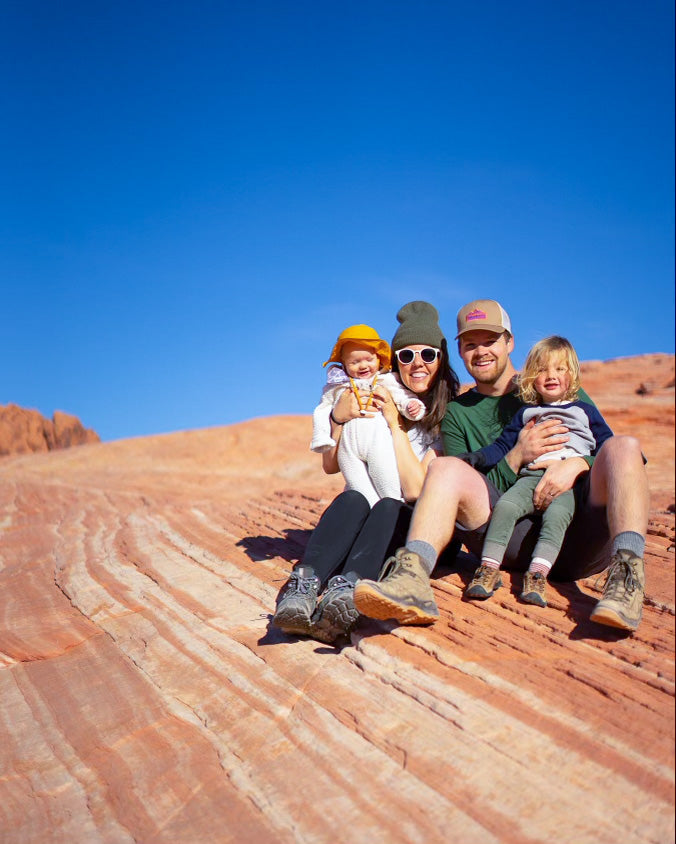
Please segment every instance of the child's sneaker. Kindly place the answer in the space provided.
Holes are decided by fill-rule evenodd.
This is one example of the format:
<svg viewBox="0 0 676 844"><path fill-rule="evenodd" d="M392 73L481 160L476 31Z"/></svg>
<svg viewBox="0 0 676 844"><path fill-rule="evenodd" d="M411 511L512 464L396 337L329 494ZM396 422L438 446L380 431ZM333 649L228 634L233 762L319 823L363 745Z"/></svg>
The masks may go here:
<svg viewBox="0 0 676 844"><path fill-rule="evenodd" d="M316 606L320 582L312 567L300 565L293 570L278 599L276 610L272 623L287 633L305 635L310 635L312 626L311 618Z"/></svg>
<svg viewBox="0 0 676 844"><path fill-rule="evenodd" d="M542 607L546 607L547 603L545 595L546 589L546 576L540 572L525 571L522 589L520 596L520 600L524 602Z"/></svg>
<svg viewBox="0 0 676 844"><path fill-rule="evenodd" d="M473 578L464 593L464 598L483 600L492 596L496 590L502 586L502 581L500 575L500 569L482 564L476 570Z"/></svg>

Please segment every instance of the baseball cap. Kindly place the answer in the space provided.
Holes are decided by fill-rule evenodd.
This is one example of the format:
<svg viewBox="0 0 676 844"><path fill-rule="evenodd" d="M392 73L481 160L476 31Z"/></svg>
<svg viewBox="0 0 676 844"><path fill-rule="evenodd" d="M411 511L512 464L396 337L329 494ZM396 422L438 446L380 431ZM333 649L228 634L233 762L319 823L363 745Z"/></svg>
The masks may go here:
<svg viewBox="0 0 676 844"><path fill-rule="evenodd" d="M512 333L510 319L507 313L497 301L489 299L473 300L458 311L457 318L457 332L456 339L466 332L474 330L484 330L499 333L507 332Z"/></svg>

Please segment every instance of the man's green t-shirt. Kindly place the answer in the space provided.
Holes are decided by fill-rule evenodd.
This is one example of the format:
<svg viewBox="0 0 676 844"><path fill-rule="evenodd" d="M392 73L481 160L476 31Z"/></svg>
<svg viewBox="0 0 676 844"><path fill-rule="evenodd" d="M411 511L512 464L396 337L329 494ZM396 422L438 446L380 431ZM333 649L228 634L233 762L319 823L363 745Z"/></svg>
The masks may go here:
<svg viewBox="0 0 676 844"><path fill-rule="evenodd" d="M444 450L444 454L452 456L475 451L493 443L523 404L515 392L499 396L486 396L479 393L474 388L459 396L449 403L441 428ZM515 483L517 477L504 458L485 475L502 494ZM590 404L594 404L585 391L581 389L578 398ZM591 467L593 461L593 457L585 458Z"/></svg>

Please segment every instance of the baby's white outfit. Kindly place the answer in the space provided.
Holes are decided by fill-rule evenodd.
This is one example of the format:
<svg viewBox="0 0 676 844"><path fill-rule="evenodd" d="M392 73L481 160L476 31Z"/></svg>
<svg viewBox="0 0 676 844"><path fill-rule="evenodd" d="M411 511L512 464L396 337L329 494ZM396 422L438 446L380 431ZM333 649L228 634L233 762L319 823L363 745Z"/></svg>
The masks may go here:
<svg viewBox="0 0 676 844"><path fill-rule="evenodd" d="M362 493L372 506L381 498L388 497L402 499L399 476L390 428L382 413L378 412L373 417L354 418L343 425L337 456L340 469L346 481L346 489L354 489ZM313 437L310 448L318 453L326 451L337 445L331 436L330 413L342 392L351 385L351 380L340 366L331 366L327 373L327 382L324 387L320 403L313 412ZM370 379L352 379L357 390L372 390L375 378L377 386L382 385L389 391L400 413L413 421L419 421L425 414L426 410L422 401L411 391L402 386L397 377L392 372L380 373ZM420 404L414 416L408 413L406 407L412 399Z"/></svg>

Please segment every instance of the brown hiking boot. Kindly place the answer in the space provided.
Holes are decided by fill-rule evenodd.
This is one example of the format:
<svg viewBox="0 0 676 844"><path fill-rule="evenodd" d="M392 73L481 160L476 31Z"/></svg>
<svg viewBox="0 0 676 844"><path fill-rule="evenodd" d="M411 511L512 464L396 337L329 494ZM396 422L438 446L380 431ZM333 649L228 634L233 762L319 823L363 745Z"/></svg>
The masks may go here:
<svg viewBox="0 0 676 844"><path fill-rule="evenodd" d="M627 550L619 550L611 559L604 588L603 598L599 601L590 616L591 620L598 623L627 630L637 630L641 619L645 587L644 561Z"/></svg>
<svg viewBox="0 0 676 844"><path fill-rule="evenodd" d="M480 565L475 571L474 576L472 580L465 590L464 595L465 598L476 600L484 600L492 596L496 590L502 586L502 581L500 575L500 569L485 565Z"/></svg>
<svg viewBox="0 0 676 844"><path fill-rule="evenodd" d="M528 603L542 607L547 607L546 595L546 576L540 572L536 572L526 571L524 574L522 591L519 597L522 602Z"/></svg>
<svg viewBox="0 0 676 844"><path fill-rule="evenodd" d="M354 593L354 602L358 611L368 617L379 619L394 619L405 625L421 625L434 623L439 618L439 614L427 573L421 563L417 554L410 552L405 548L401 548L386 563L379 582L366 579L358 581Z"/></svg>

